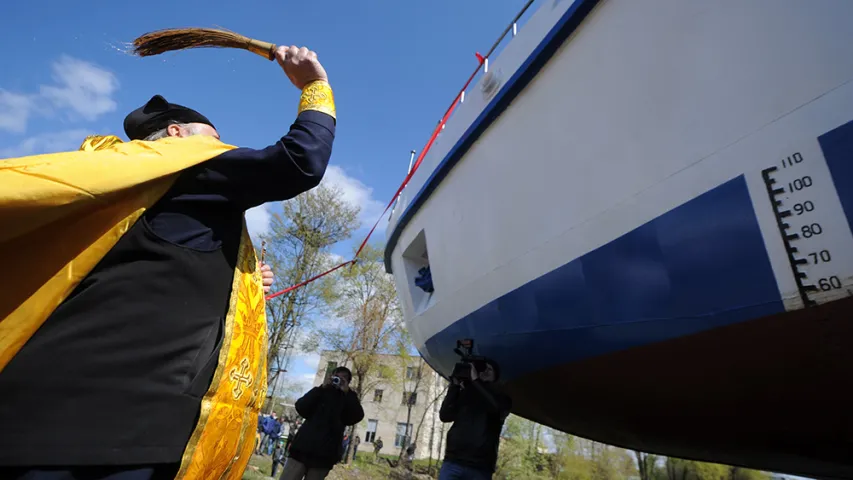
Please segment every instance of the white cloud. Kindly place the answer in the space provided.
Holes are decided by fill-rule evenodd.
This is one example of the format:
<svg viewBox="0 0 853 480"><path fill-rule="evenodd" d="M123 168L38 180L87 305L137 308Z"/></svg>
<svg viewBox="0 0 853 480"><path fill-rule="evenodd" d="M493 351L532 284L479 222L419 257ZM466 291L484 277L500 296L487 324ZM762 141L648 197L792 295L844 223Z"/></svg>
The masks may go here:
<svg viewBox="0 0 853 480"><path fill-rule="evenodd" d="M250 209L246 211L245 217L248 231L251 237L257 241L258 236L269 231L271 215L265 204Z"/></svg>
<svg viewBox="0 0 853 480"><path fill-rule="evenodd" d="M320 355L316 353L302 353L294 356L291 360L287 375L288 382L295 385L294 391L298 397L305 393L313 387L314 380L319 367L320 359Z"/></svg>
<svg viewBox="0 0 853 480"><path fill-rule="evenodd" d="M342 318L333 315L329 315L315 320L315 324L316 328L329 332L338 332L347 327L348 321ZM323 347L331 347L331 345L323 345Z"/></svg>
<svg viewBox="0 0 853 480"><path fill-rule="evenodd" d="M54 85L40 85L36 93L16 93L0 88L0 130L20 134L26 131L29 119L35 114L52 115L59 113L75 119L93 120L104 114L116 110L117 104L112 97L119 87L118 79L113 73L92 63L64 55L52 63Z"/></svg>
<svg viewBox="0 0 853 480"><path fill-rule="evenodd" d="M348 259L343 256L336 253L330 252L326 254L329 260L330 264L334 265L338 265L348 260L350 259Z"/></svg>
<svg viewBox="0 0 853 480"><path fill-rule="evenodd" d="M117 106L111 95L119 88L119 82L114 74L91 63L64 55L52 65L56 86L40 86L40 95L55 107L61 109L68 109L90 121L101 115L115 110Z"/></svg>
<svg viewBox="0 0 853 480"><path fill-rule="evenodd" d="M301 360L305 368L313 372L316 372L319 366L321 355L314 353L308 353L299 357ZM312 372L312 379L314 374Z"/></svg>
<svg viewBox="0 0 853 480"><path fill-rule="evenodd" d="M16 146L5 148L0 148L0 159L7 158L11 158L24 156L75 150L79 148L85 138L92 133L92 131L83 129L74 129L65 131L43 134L30 137L22 141Z"/></svg>
<svg viewBox="0 0 853 480"><path fill-rule="evenodd" d="M287 377L287 383L288 385L286 393L294 394L296 400L297 399L309 391L314 386L315 374L311 373L307 373L299 375L294 375ZM283 391L278 394L285 393L285 391Z"/></svg>
<svg viewBox="0 0 853 480"><path fill-rule="evenodd" d="M289 397L293 402L313 387L315 374L311 373L299 374L295 375L288 372L283 374L283 376L275 380L270 387L275 389L275 395L280 396Z"/></svg>
<svg viewBox="0 0 853 480"><path fill-rule="evenodd" d="M373 189L357 179L348 175L341 167L333 165L327 168L322 183L327 186L335 186L341 191L344 201L360 208L359 220L362 227L368 229L373 226L386 205L373 197ZM269 233L271 216L270 211L266 204L251 209L246 212L247 227L253 239L257 239L259 235ZM336 264L346 260L339 255L331 254ZM380 222L377 231L383 231L386 222Z"/></svg>
<svg viewBox="0 0 853 480"><path fill-rule="evenodd" d="M322 182L330 186L334 185L341 190L343 199L352 205L360 207L360 213L359 218L363 228L371 228L383 211L385 204L373 197L373 189L357 179L348 175L340 166L333 165L328 167ZM376 230L384 230L385 222L380 222Z"/></svg>
<svg viewBox="0 0 853 480"><path fill-rule="evenodd" d="M299 391L300 395L305 393L313 387L316 376L316 374L312 373L307 373L297 377L296 381L300 388Z"/></svg>
<svg viewBox="0 0 853 480"><path fill-rule="evenodd" d="M14 133L23 133L26 129L27 123L30 113L33 108L33 100L26 95L13 93L0 88L0 130L5 130Z"/></svg>

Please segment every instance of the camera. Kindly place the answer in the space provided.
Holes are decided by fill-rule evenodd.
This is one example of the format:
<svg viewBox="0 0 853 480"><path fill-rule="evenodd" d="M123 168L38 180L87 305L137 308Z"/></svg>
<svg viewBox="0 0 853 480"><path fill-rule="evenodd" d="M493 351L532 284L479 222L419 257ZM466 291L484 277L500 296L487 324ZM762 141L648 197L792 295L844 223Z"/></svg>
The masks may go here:
<svg viewBox="0 0 853 480"><path fill-rule="evenodd" d="M477 356L472 354L474 343L473 339L465 339L461 340L457 340L457 346L453 351L461 357L460 361L455 364L451 377L463 381L471 381L471 366L472 364L477 372L481 373L486 370L486 358L482 356Z"/></svg>
<svg viewBox="0 0 853 480"><path fill-rule="evenodd" d="M331 379L331 384L335 386L339 387L341 383L341 381L340 377L336 376L332 376Z"/></svg>

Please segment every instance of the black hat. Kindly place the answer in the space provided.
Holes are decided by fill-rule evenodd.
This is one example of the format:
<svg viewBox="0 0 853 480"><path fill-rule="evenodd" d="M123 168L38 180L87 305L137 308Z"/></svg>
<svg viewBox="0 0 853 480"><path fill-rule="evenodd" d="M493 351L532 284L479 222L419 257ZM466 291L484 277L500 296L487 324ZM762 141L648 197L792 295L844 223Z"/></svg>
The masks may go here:
<svg viewBox="0 0 853 480"><path fill-rule="evenodd" d="M155 95L146 104L127 115L124 121L124 130L130 140L141 140L173 123L201 123L214 126L207 118L194 110L177 104L169 103L163 96Z"/></svg>

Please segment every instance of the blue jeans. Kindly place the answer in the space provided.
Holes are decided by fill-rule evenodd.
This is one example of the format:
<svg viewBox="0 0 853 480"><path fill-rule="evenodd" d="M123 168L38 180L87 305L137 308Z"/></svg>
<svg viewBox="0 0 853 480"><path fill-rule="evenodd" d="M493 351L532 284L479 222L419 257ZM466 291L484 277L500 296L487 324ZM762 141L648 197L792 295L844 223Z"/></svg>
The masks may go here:
<svg viewBox="0 0 853 480"><path fill-rule="evenodd" d="M262 443L261 451L263 454L265 451L267 455L272 455L275 445L278 440L277 436L275 437L269 434L265 434Z"/></svg>
<svg viewBox="0 0 853 480"><path fill-rule="evenodd" d="M464 466L456 464L451 462L445 461L442 465L439 475L439 480L492 480L492 472Z"/></svg>

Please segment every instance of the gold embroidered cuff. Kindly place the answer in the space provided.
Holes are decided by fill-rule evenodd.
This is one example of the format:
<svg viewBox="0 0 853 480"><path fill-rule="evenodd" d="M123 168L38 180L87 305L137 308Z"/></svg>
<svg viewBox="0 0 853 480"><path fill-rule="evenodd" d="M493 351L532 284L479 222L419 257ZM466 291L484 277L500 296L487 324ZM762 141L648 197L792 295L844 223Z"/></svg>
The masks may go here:
<svg viewBox="0 0 853 480"><path fill-rule="evenodd" d="M330 84L325 81L315 81L310 83L303 88L299 104L298 113L308 110L312 110L322 112L336 118L336 111L333 93Z"/></svg>

